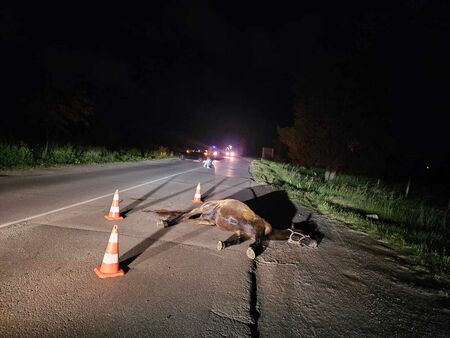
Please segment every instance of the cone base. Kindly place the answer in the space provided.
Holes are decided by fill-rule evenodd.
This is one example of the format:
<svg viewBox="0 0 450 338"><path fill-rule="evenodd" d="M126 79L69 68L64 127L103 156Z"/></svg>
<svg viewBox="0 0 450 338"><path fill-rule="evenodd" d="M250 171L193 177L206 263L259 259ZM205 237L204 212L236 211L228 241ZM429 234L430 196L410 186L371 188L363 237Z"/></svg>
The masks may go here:
<svg viewBox="0 0 450 338"><path fill-rule="evenodd" d="M198 199L193 199L192 202L195 203L203 203L202 200Z"/></svg>
<svg viewBox="0 0 450 338"><path fill-rule="evenodd" d="M123 270L121 269L117 270L119 271L115 273L105 273L101 272L99 268L95 268L94 270L98 277L103 279L105 278L114 277L123 276L125 274Z"/></svg>
<svg viewBox="0 0 450 338"><path fill-rule="evenodd" d="M117 217L111 217L108 215L103 216L106 217L104 218L111 221L114 220L122 220L125 219L121 216Z"/></svg>

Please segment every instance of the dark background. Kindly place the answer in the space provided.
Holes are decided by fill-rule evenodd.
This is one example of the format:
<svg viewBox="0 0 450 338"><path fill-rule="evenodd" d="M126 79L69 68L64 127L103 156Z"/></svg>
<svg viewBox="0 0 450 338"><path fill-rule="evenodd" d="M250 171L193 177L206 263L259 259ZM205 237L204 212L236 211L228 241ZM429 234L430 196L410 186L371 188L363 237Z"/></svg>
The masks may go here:
<svg viewBox="0 0 450 338"><path fill-rule="evenodd" d="M326 87L338 94L341 87L359 112L341 116L355 121L359 132L372 129L373 139L384 139L380 144L386 163L380 167L414 168L419 172L428 166L441 174L447 172L449 160L448 124L446 119L449 109L449 15L447 1L410 1L317 2L211 1L149 1L142 4L101 2L5 2L0 9L0 24L2 100L1 140L9 142L43 143L47 141L118 147L181 146L195 144L237 144L248 154L260 154L261 146L276 146L278 142L277 127L292 126L297 105L304 92L316 94ZM58 114L65 112L65 119L47 113L53 109Z"/></svg>

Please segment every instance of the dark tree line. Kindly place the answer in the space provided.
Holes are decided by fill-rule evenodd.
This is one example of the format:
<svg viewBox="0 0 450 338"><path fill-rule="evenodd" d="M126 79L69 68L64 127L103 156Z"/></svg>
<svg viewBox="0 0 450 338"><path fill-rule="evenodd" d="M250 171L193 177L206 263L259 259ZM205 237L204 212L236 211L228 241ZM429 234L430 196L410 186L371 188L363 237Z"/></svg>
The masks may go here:
<svg viewBox="0 0 450 338"><path fill-rule="evenodd" d="M367 92L362 88L367 80L356 77L353 69L358 60L346 56L334 55L313 64L309 64L308 69L296 83L295 117L292 126L278 129L280 142L286 146L288 158L300 164L325 167L332 171L343 169L361 171L375 171L381 167L389 154L386 150L387 145L395 146L389 134L391 127L383 104L387 99L379 97L388 93L372 92ZM377 75L373 74L369 81L382 81Z"/></svg>
<svg viewBox="0 0 450 338"><path fill-rule="evenodd" d="M322 28L320 41L292 69L296 75L294 84L295 98L294 108L295 114L291 125L278 129L278 138L286 157L292 161L304 165L325 167L332 171L343 170L372 175L394 174L406 177L425 171L427 163L436 163L448 161L449 151L444 149L443 122L444 98L437 92L430 92L430 87L440 91L442 84L438 75L449 65L441 56L449 54L448 48L443 45L448 28L442 10L446 5L441 2L435 4L423 3L406 3L400 7L361 12L359 16L329 18Z"/></svg>

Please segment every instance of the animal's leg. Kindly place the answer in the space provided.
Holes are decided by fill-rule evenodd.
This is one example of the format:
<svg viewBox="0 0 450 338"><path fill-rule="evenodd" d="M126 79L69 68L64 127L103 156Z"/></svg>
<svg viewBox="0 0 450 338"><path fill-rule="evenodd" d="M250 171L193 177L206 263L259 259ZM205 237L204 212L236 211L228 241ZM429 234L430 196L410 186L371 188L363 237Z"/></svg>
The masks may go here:
<svg viewBox="0 0 450 338"><path fill-rule="evenodd" d="M182 222L186 223L200 225L207 225L214 226L215 224L214 222L208 219L198 218L196 219L187 219Z"/></svg>
<svg viewBox="0 0 450 338"><path fill-rule="evenodd" d="M267 237L268 240L288 240L290 236L292 233L293 232L288 229L284 230L272 230L272 231Z"/></svg>
<svg viewBox="0 0 450 338"><path fill-rule="evenodd" d="M187 217L178 217L174 219L162 220L158 220L158 226L165 227L163 228L167 227L180 223L187 223L199 225L210 225L214 226L215 224L214 222L208 219L198 218L194 219L190 219Z"/></svg>
<svg viewBox="0 0 450 338"><path fill-rule="evenodd" d="M234 234L224 241L220 241L218 242L216 247L218 251L220 251L230 246L239 244L249 239L249 237L241 234L240 232Z"/></svg>
<svg viewBox="0 0 450 338"><path fill-rule="evenodd" d="M157 226L160 227L166 228L167 227L171 225L170 222L170 220L160 219L158 220L157 221Z"/></svg>
<svg viewBox="0 0 450 338"><path fill-rule="evenodd" d="M258 232L255 237L255 242L250 245L246 253L248 258L253 259L263 251L263 241L265 237L263 230L262 232Z"/></svg>
<svg viewBox="0 0 450 338"><path fill-rule="evenodd" d="M176 224L179 223L182 218L183 215L179 215L172 218L164 219L160 219L157 221L157 225L165 228Z"/></svg>
<svg viewBox="0 0 450 338"><path fill-rule="evenodd" d="M165 228L185 221L189 219L191 217L197 215L201 215L203 211L201 208L203 207L201 206L196 208L195 208L190 211L184 212L174 217L163 220L162 219L157 221L157 225Z"/></svg>

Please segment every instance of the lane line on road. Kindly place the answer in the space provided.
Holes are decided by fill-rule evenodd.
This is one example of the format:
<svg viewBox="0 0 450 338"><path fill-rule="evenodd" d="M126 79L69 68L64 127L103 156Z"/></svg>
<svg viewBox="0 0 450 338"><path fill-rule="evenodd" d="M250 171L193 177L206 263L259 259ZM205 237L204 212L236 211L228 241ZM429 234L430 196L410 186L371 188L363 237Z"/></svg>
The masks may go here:
<svg viewBox="0 0 450 338"><path fill-rule="evenodd" d="M29 221L40 217L59 212L64 210L82 205L104 198L115 195L113 192L108 194L104 195L87 200L56 209L43 213L17 220L2 224L0 224L0 228L2 228L15 224ZM119 192L124 192L128 191L150 184L175 176L198 170L200 168L195 168L185 171L181 172L150 181L146 182L124 189L119 189Z"/></svg>

